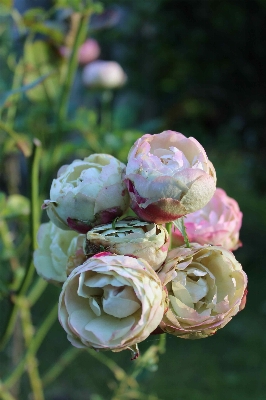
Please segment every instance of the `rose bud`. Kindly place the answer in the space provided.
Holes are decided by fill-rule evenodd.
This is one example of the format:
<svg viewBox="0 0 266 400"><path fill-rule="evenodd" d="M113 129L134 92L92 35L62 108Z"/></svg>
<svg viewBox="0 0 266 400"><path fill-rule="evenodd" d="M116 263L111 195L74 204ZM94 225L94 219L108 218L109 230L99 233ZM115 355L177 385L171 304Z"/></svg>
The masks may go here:
<svg viewBox="0 0 266 400"><path fill-rule="evenodd" d="M62 229L72 229L84 234L95 225L107 223L120 216L127 210L129 201L127 190L121 178L125 165L111 155L103 154L93 154L83 160L75 160L69 165L64 166L59 169L57 179L53 180L50 192L50 196L51 200L45 200L42 208L47 210L47 213L52 222Z"/></svg>
<svg viewBox="0 0 266 400"><path fill-rule="evenodd" d="M78 51L78 62L81 64L87 64L98 58L100 53L100 48L98 42L94 39L87 39L80 47ZM62 46L58 49L62 57L69 58L69 57L71 53L71 49L66 46Z"/></svg>
<svg viewBox="0 0 266 400"><path fill-rule="evenodd" d="M126 255L131 255L146 260L155 271L159 268L166 258L169 245L169 237L165 228L161 225L140 221L133 219L129 219L127 220L121 220L116 222L114 227L110 224L95 227L88 232L85 249L85 253L90 256L102 251L106 251L117 254Z"/></svg>
<svg viewBox="0 0 266 400"><path fill-rule="evenodd" d="M192 242L196 242L202 245L206 244L219 245L228 250L235 250L242 244L239 240L239 232L242 222L242 213L239 208L238 203L232 198L228 197L225 191L219 188L217 188L212 198L206 206L199 210L186 216L184 222L189 241ZM183 237L179 231L173 228L173 234L172 239L175 246L183 245L184 243Z"/></svg>
<svg viewBox="0 0 266 400"><path fill-rule="evenodd" d="M53 283L61 283L65 281L72 270L83 263L87 258L84 253L83 248L85 237L85 235L79 234L73 231L66 231L59 228L51 222L42 224L41 224L37 235L38 249L34 251L33 259L34 265L39 275L46 280Z"/></svg>
<svg viewBox="0 0 266 400"><path fill-rule="evenodd" d="M98 60L91 63L84 67L82 77L83 83L85 86L103 89L113 89L118 88L124 85L127 79L127 77L121 66L117 62L111 61L106 61Z"/></svg>
<svg viewBox="0 0 266 400"><path fill-rule="evenodd" d="M204 149L195 138L187 138L180 133L172 131L165 131L161 133L153 135L146 134L136 141L129 153L125 179L131 198L131 207L140 219L151 222L160 223L170 222L182 216L200 209L205 206L214 194L216 182L216 178L215 171L206 154Z"/></svg>
<svg viewBox="0 0 266 400"><path fill-rule="evenodd" d="M105 252L88 259L84 264L74 269L63 286L59 301L59 321L68 335L68 340L75 346L80 348L89 347L99 350L111 350L117 352L131 347L147 338L150 334L160 323L164 312L164 294L159 277L146 261L123 255L114 255Z"/></svg>
<svg viewBox="0 0 266 400"><path fill-rule="evenodd" d="M192 243L190 248L181 247L176 248L169 252L166 260L159 274L162 284L167 286L169 300L169 307L163 318L160 326L163 331L182 338L193 339L204 338L215 333L219 329L225 326L243 307L243 300L247 283L247 277L240 264L231 252L218 246L202 246L196 243Z"/></svg>

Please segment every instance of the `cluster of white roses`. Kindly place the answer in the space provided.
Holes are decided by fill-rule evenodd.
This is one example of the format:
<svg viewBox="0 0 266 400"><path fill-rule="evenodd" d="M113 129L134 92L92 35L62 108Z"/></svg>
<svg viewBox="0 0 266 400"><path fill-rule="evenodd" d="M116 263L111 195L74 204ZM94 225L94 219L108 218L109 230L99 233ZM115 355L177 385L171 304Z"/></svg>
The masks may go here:
<svg viewBox="0 0 266 400"><path fill-rule="evenodd" d="M59 302L59 320L73 345L79 347L91 347L97 350L121 351L128 348L133 349L151 334L166 332L179 337L194 339L210 336L230 321L233 316L245 306L247 278L231 251L239 246L239 233L242 215L235 200L228 197L222 189L216 189L215 171L202 146L194 139L172 131L166 131L156 135L147 134L136 141L129 153L127 167L109 154L93 154L83 160L75 160L71 164L60 168L57 179L53 179L49 200L44 201L43 208L47 210L50 222L41 225L38 236L39 247L34 254L34 263L39 275L50 282L63 284ZM174 249L169 250L170 236L164 225L188 214L185 223L189 238L197 243L184 246L182 236L172 227ZM126 216L129 204L139 219Z"/></svg>

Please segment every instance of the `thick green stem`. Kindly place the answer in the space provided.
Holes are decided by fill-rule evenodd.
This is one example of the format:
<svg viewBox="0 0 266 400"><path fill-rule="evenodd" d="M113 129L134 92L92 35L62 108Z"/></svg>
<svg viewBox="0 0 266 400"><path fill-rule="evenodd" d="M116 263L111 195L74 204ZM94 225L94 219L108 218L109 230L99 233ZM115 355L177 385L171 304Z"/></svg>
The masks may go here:
<svg viewBox="0 0 266 400"><path fill-rule="evenodd" d="M44 400L44 395L41 381L38 369L38 362L35 354L30 353L27 357L27 370L32 390L33 398L35 400ZM23 333L24 338L26 347L29 348L29 347L34 335L34 329L31 318L30 305L29 301L25 298L18 299L19 303L20 313L22 323Z"/></svg>
<svg viewBox="0 0 266 400"><path fill-rule="evenodd" d="M0 380L0 398L3 400L16 400L11 394L9 391L7 391L3 384L2 384Z"/></svg>

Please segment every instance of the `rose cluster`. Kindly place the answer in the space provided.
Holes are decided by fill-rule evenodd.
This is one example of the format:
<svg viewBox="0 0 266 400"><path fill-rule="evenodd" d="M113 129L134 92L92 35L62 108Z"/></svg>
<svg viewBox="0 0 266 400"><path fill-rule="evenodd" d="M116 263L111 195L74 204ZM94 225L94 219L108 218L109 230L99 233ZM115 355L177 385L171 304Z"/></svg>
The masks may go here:
<svg viewBox="0 0 266 400"><path fill-rule="evenodd" d="M34 263L38 274L48 281L62 286L59 302L59 320L70 342L77 347L89 347L99 350L120 351L126 349L136 350L136 345L153 333L167 333L183 338L195 339L210 336L229 322L233 316L245 306L246 297L247 277L231 251L240 247L239 234L242 217L237 202L220 189L216 189L216 177L215 170L204 149L197 140L172 131L167 131L154 135L146 134L136 141L129 153L127 166L108 154L93 154L82 160L77 160L60 168L56 179L52 182L49 200L45 200L43 206L51 221L41 225L38 235L39 248L34 252ZM182 217L189 241L171 223ZM126 213L130 207L130 216Z"/></svg>

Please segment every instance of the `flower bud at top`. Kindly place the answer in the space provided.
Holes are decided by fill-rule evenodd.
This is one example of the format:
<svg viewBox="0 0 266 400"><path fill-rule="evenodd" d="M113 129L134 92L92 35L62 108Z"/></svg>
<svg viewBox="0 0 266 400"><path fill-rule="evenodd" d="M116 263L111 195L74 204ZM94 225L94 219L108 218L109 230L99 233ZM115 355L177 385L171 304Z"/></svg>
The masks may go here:
<svg viewBox="0 0 266 400"><path fill-rule="evenodd" d="M216 180L215 170L208 158L204 149L196 139L192 138L187 138L180 133L172 131L165 131L161 133L153 135L146 134L136 141L129 153L128 158L128 162L124 178L130 194L131 200L131 207L136 214L143 220L157 223L164 223L173 221L182 216L195 211L206 205L213 195L215 190Z"/></svg>
<svg viewBox="0 0 266 400"><path fill-rule="evenodd" d="M124 85L127 79L127 77L121 66L117 62L111 61L105 61L99 60L91 63L84 67L83 74L82 73L83 84L86 86L105 89L114 89L120 87Z"/></svg>
<svg viewBox="0 0 266 400"><path fill-rule="evenodd" d="M80 47L78 51L78 62L81 64L87 64L98 58L100 54L100 48L98 42L94 39L89 38ZM60 54L65 58L69 58L69 57L71 53L71 49L65 46L61 46L59 49Z"/></svg>
<svg viewBox="0 0 266 400"><path fill-rule="evenodd" d="M115 218L120 216L127 210L129 201L127 190L122 180L122 175L125 165L111 155L103 154L93 154L83 160L75 160L69 165L60 168L58 178L53 180L50 192L51 200L45 200L43 206L52 222L62 229L73 229L81 233L85 233L94 226L99 224L108 223Z"/></svg>
<svg viewBox="0 0 266 400"><path fill-rule="evenodd" d="M169 245L168 233L162 225L158 225L130 218L128 219L118 221L114 224L103 225L95 227L88 232L85 249L85 253L90 256L101 251L108 251L115 254L130 255L146 260L155 271L159 268L166 258Z"/></svg>

